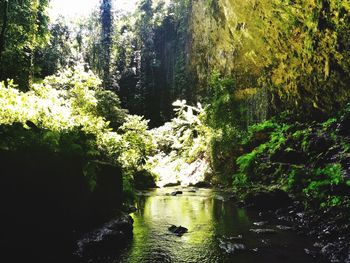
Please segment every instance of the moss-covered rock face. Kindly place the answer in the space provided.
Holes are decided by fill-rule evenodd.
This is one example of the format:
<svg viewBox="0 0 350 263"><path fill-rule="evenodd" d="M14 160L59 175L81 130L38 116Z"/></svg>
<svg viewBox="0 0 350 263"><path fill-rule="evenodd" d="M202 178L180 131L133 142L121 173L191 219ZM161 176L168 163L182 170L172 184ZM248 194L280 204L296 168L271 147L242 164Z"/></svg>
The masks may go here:
<svg viewBox="0 0 350 263"><path fill-rule="evenodd" d="M256 35L251 26L254 20L252 3L249 1L230 1L222 0L220 1L194 1L192 7L192 16L191 27L193 36L192 53L192 64L195 65L200 83L204 88L207 83L208 77L213 70L217 70L222 74L226 76L235 76L240 84L242 88L251 88L253 83L261 72L263 62L263 58L256 55L253 48L262 47L260 39L252 39Z"/></svg>
<svg viewBox="0 0 350 263"><path fill-rule="evenodd" d="M249 0L221 0L217 1L193 1L192 8L191 25L192 37L191 63L197 74L199 82L199 87L206 87L208 82L208 75L215 69L225 76L234 76L239 90L252 89L258 91L266 91L270 94L269 107L279 110L284 109L298 109L310 114L329 113L340 108L349 101L350 94L348 88L350 82L349 73L349 24L350 14L348 1L300 1L287 2L281 0L273 1L265 0L261 1ZM267 107L267 102L262 101L259 105ZM258 108L252 109L258 112Z"/></svg>

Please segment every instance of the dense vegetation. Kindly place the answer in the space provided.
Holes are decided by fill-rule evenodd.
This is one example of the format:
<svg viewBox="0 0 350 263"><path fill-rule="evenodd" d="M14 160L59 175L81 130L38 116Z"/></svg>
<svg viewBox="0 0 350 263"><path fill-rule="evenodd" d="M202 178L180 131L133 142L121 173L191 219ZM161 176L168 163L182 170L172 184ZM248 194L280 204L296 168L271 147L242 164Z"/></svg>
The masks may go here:
<svg viewBox="0 0 350 263"><path fill-rule="evenodd" d="M295 196L305 208L315 211L341 211L340 217L344 218L349 213L350 167L349 157L350 99L350 0L267 1L246 0L242 1L140 0L136 12L114 11L112 0L100 0L100 6L88 17L69 22L62 17L51 22L45 11L50 1L40 0L0 1L0 150L5 153L46 152L53 155L78 156L84 160L84 172L92 191L98 181L95 164L97 160L123 168L124 201L132 198L135 189L176 184L188 185L206 181L232 189L242 197L252 192L280 189Z"/></svg>

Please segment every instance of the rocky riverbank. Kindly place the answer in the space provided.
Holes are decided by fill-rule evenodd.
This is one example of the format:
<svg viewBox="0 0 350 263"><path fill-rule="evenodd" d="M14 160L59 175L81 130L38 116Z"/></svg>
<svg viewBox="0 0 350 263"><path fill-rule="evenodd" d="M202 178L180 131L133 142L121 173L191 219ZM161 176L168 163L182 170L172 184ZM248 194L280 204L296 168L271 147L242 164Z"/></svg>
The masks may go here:
<svg viewBox="0 0 350 263"><path fill-rule="evenodd" d="M338 207L334 207L323 210L318 210L306 209L302 203L288 196L287 192L276 191L266 192L250 193L240 204L248 209L257 210L263 227L266 222L273 221L277 228L285 230L292 229L300 235L304 236L311 240L313 244L313 248L305 248L305 253L318 260L322 261L350 263L350 244L346 241L350 240L350 224L345 216L347 212Z"/></svg>
<svg viewBox="0 0 350 263"><path fill-rule="evenodd" d="M300 122L286 118L274 119L258 125L252 128L248 137L240 146L243 154L237 159L238 171L234 177L234 188L240 199L245 201L242 205L263 211L262 213L275 214L276 219L293 226L299 233L307 236L315 242L313 248L304 251L314 257L325 258L332 262L350 262L350 225L348 219L350 215L350 112L348 107L335 117L323 122Z"/></svg>

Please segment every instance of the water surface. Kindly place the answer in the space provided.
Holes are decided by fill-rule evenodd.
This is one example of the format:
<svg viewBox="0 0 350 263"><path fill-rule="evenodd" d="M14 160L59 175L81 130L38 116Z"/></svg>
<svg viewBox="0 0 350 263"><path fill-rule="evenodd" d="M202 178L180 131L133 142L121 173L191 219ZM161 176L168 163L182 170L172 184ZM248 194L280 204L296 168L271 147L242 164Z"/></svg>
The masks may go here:
<svg viewBox="0 0 350 263"><path fill-rule="evenodd" d="M209 189L198 189L165 188L144 192L138 196L136 204L137 210L132 216L134 220L134 237L132 243L122 252L121 257L110 262L135 263L165 263L169 262L182 263L232 263L261 263L265 262L306 263L319 262L314 260L309 256L305 254L304 249L311 246L311 244L291 230L279 230L275 224L281 224L260 216L255 212L236 207L234 202L229 200L229 194ZM185 226L189 231L180 238L167 230L170 225ZM226 244L243 244L247 249L228 253L225 249ZM277 230L275 234L257 234L250 229L267 228ZM175 196L168 195L175 190L182 190L184 194ZM259 226L255 223L264 220L269 221L263 226ZM242 239L234 239L241 235Z"/></svg>

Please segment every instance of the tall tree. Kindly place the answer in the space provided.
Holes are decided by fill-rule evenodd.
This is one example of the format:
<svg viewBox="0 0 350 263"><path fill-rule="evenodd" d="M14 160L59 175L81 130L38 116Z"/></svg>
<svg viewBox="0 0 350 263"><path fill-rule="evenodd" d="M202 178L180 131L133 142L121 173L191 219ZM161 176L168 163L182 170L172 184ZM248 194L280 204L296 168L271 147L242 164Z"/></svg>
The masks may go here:
<svg viewBox="0 0 350 263"><path fill-rule="evenodd" d="M112 22L113 24L112 15L112 0L102 0L101 5L101 20L102 28L101 37L102 49L101 51L102 59L101 61L103 85L105 89L110 88L111 84L111 77L110 68L111 60L112 38Z"/></svg>
<svg viewBox="0 0 350 263"><path fill-rule="evenodd" d="M190 1L176 0L170 2L163 1L141 0L134 16L119 18L119 30L116 34L117 68L119 75L118 82L120 89L119 93L123 106L129 109L131 113L142 115L151 120L150 126L159 126L173 116L172 102L178 99L185 99L190 102L194 96L193 82L189 60L190 41L191 37L189 30L190 14Z"/></svg>
<svg viewBox="0 0 350 263"><path fill-rule="evenodd" d="M48 23L48 17L46 14L46 8L48 5L48 0L13 0L15 1L2 0L0 6L2 13L0 17L0 80L5 80L9 78L14 79L20 86L24 90L28 88L32 79L34 70L33 60L35 51L46 43L48 39L48 31L47 27Z"/></svg>
<svg viewBox="0 0 350 263"><path fill-rule="evenodd" d="M54 23L50 25L50 40L48 44L40 49L36 51L34 65L35 63L35 76L39 78L43 78L47 76L55 74L59 69L73 64L77 62L76 59L73 59L73 54L76 49L79 53L79 42L80 41L76 40L78 47L75 47L73 38L69 28L62 17L57 19Z"/></svg>
<svg viewBox="0 0 350 263"><path fill-rule="evenodd" d="M2 18L2 22L0 34L0 76L4 75L3 74L2 61L3 54L5 47L5 36L8 24L8 4L9 6L8 0L6 0L1 3Z"/></svg>

